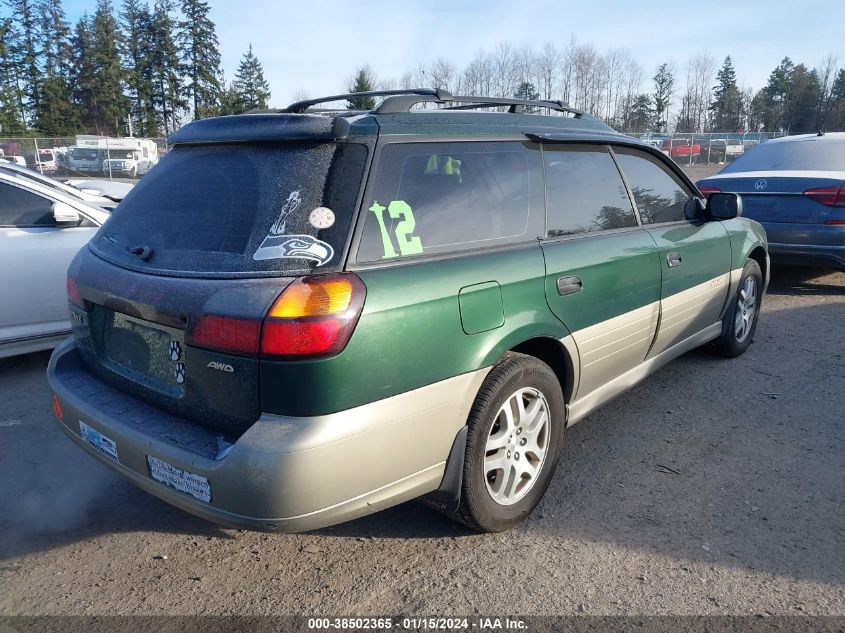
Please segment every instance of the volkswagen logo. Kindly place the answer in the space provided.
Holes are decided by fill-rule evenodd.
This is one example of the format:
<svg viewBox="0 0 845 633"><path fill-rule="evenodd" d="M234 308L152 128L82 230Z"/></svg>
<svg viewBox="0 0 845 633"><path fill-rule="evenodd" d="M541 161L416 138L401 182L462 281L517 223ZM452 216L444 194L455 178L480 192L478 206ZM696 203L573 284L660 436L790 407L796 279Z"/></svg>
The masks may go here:
<svg viewBox="0 0 845 633"><path fill-rule="evenodd" d="M762 191L766 189L768 184L766 179L759 179L755 182L754 186L757 191Z"/></svg>

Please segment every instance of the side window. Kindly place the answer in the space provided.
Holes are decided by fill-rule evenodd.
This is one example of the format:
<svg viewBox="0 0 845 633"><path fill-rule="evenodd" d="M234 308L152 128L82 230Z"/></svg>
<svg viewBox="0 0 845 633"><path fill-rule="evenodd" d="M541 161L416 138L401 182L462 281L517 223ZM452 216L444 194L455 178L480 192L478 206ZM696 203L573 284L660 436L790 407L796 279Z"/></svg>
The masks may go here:
<svg viewBox="0 0 845 633"><path fill-rule="evenodd" d="M52 202L48 199L15 186L0 182L0 226L8 227L54 226L54 221L52 210Z"/></svg>
<svg viewBox="0 0 845 633"><path fill-rule="evenodd" d="M614 149L618 161L631 189L643 223L650 224L685 220L685 205L694 196L680 181L655 159L646 154L635 149L619 147Z"/></svg>
<svg viewBox="0 0 845 633"><path fill-rule="evenodd" d="M554 237L637 226L636 217L619 171L605 146L577 145L544 146L548 216L548 237Z"/></svg>
<svg viewBox="0 0 845 633"><path fill-rule="evenodd" d="M382 149L377 170L364 202L365 220L357 258L357 262L371 262L427 254L449 253L485 246L535 239L542 233L544 220L541 157L536 145L518 142L456 142L436 143L391 144Z"/></svg>

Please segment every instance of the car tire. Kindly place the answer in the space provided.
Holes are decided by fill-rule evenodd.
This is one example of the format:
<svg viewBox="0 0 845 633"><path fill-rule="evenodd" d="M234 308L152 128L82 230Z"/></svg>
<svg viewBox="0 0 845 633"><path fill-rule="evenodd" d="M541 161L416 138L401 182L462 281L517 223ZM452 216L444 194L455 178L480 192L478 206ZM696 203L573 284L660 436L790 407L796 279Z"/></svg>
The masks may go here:
<svg viewBox="0 0 845 633"><path fill-rule="evenodd" d="M473 529L484 532L498 532L511 528L527 517L537 506L548 486L555 470L565 424L565 405L560 383L550 367L535 357L509 352L489 373L479 391L469 416L460 505L453 517Z"/></svg>
<svg viewBox="0 0 845 633"><path fill-rule="evenodd" d="M758 321L762 298L763 282L763 276L759 265L755 260L749 259L745 264L736 293L731 299L731 303L723 321L723 331L720 337L714 341L713 347L716 352L726 357L732 358L737 357L744 353L752 343Z"/></svg>

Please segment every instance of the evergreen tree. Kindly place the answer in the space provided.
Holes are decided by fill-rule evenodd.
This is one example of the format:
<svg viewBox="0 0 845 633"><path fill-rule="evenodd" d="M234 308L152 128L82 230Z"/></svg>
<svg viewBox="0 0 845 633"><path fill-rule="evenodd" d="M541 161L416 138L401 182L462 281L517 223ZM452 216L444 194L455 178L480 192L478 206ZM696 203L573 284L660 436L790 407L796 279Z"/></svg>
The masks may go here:
<svg viewBox="0 0 845 633"><path fill-rule="evenodd" d="M45 77L60 77L67 80L69 76L72 59L71 36L71 29L66 17L61 0L43 0L38 7L43 46L44 73Z"/></svg>
<svg viewBox="0 0 845 633"><path fill-rule="evenodd" d="M666 131L668 127L668 119L674 83L674 77L668 63L664 63L659 66L656 74L653 78L655 89L653 96L654 102L654 107L655 125L658 131Z"/></svg>
<svg viewBox="0 0 845 633"><path fill-rule="evenodd" d="M240 97L238 92L234 86L234 82L227 82L224 75L221 70L219 81L221 86L220 102L216 115L231 115L240 113Z"/></svg>
<svg viewBox="0 0 845 633"><path fill-rule="evenodd" d="M534 84L528 81L523 81L518 86L514 94L514 98L518 99L533 100L538 100L540 96L539 93ZM538 109L532 106L524 107L524 111L528 113L533 113Z"/></svg>
<svg viewBox="0 0 845 633"><path fill-rule="evenodd" d="M731 57L727 56L722 67L717 74L717 84L713 89L714 98L710 106L712 116L711 129L719 131L735 131L742 127L742 97L736 82L736 76Z"/></svg>
<svg viewBox="0 0 845 633"><path fill-rule="evenodd" d="M23 133L25 129L23 121L23 114L20 108L20 97L16 77L14 65L7 46L8 34L11 28L11 21L7 18L0 20L0 135L4 136Z"/></svg>
<svg viewBox="0 0 845 633"><path fill-rule="evenodd" d="M791 76L795 66L789 58L785 57L777 67L771 73L767 84L761 91L762 95L761 102L763 113L763 122L765 129L776 131L786 130L788 126L785 117L786 112L785 105L791 81Z"/></svg>
<svg viewBox="0 0 845 633"><path fill-rule="evenodd" d="M87 132L99 132L98 126L100 121L97 97L97 79L94 55L95 51L95 46L91 21L86 13L82 15L75 26L71 42L74 53L71 69L71 93L80 115L81 129Z"/></svg>
<svg viewBox="0 0 845 633"><path fill-rule="evenodd" d="M214 24L209 17L209 4L202 0L182 0L182 9L185 19L180 25L179 40L183 65L183 72L187 78L186 90L191 102L195 119L211 116L219 110L221 87L219 79L221 58L218 47L218 41Z"/></svg>
<svg viewBox="0 0 845 633"><path fill-rule="evenodd" d="M348 92L367 92L375 90L376 81L372 71L369 66L362 66L356 73L348 86ZM357 97L348 100L347 109L352 110L372 110L375 106L375 99L371 97Z"/></svg>
<svg viewBox="0 0 845 633"><path fill-rule="evenodd" d="M70 99L71 90L67 82L63 77L56 75L47 76L40 87L41 96L36 112L35 123L39 133L49 136L72 136L78 131L80 123L77 111Z"/></svg>
<svg viewBox="0 0 845 633"><path fill-rule="evenodd" d="M265 80L261 63L253 53L251 43L247 52L243 57L236 73L233 86L238 94L238 112L244 112L257 109L267 109L270 96L269 83Z"/></svg>
<svg viewBox="0 0 845 633"><path fill-rule="evenodd" d="M118 135L126 129L128 106L124 91L124 79L119 50L124 42L109 0L98 0L97 9L92 22L93 40L93 62L95 73L94 87L97 104L97 120L95 126L99 132L108 135Z"/></svg>
<svg viewBox="0 0 845 633"><path fill-rule="evenodd" d="M77 111L73 104L70 80L72 61L72 50L70 40L71 31L66 19L60 0L44 0L39 7L39 16L43 38L44 78L38 89L38 105L35 112L35 125L39 132L48 135L62 135L75 133L79 125Z"/></svg>
<svg viewBox="0 0 845 633"><path fill-rule="evenodd" d="M39 104L42 73L39 64L39 51L35 44L42 41L34 0L6 0L11 14L10 27L7 32L7 46L18 85L19 108L22 112L25 125L31 120Z"/></svg>
<svg viewBox="0 0 845 633"><path fill-rule="evenodd" d="M146 4L141 4L140 0L124 0L120 17L124 38L124 44L122 52L124 67L124 77L130 102L130 113L134 135L143 136L150 136L158 133L158 118L152 104L153 86L150 60L153 54L152 31L152 15Z"/></svg>
<svg viewBox="0 0 845 633"><path fill-rule="evenodd" d="M785 122L790 134L796 134L814 132L818 131L822 125L821 109L823 93L817 70L810 70L803 64L798 64L793 68L785 100Z"/></svg>
<svg viewBox="0 0 845 633"><path fill-rule="evenodd" d="M164 134L168 135L179 127L181 117L188 105L184 93L180 69L179 49L175 39L176 21L173 16L175 5L173 0L157 0L154 7L150 28L152 49L149 71L153 86L152 103L164 128Z"/></svg>
<svg viewBox="0 0 845 633"><path fill-rule="evenodd" d="M832 106L830 116L830 129L839 131L845 129L845 68L839 70L831 89Z"/></svg>
<svg viewBox="0 0 845 633"><path fill-rule="evenodd" d="M651 98L648 94L641 94L636 96L630 110L629 119L624 127L625 131L642 133L653 128L655 116Z"/></svg>

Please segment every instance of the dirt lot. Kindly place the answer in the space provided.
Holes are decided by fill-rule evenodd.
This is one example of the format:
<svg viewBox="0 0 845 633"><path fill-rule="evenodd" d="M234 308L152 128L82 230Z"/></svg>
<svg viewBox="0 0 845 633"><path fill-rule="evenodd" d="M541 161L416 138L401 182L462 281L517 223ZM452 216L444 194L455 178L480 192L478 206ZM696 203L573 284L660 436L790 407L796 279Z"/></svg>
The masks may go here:
<svg viewBox="0 0 845 633"><path fill-rule="evenodd" d="M97 464L66 439L53 423L45 377L47 353L0 362L0 614L463 614L501 612L512 614L845 614L845 440L842 411L845 404L845 274L787 268L776 273L764 306L755 343L745 356L729 362L698 351L686 355L569 431L559 470L540 509L523 525L503 535L474 535L413 502L355 522L303 535L272 535L220 529L158 501Z"/></svg>

